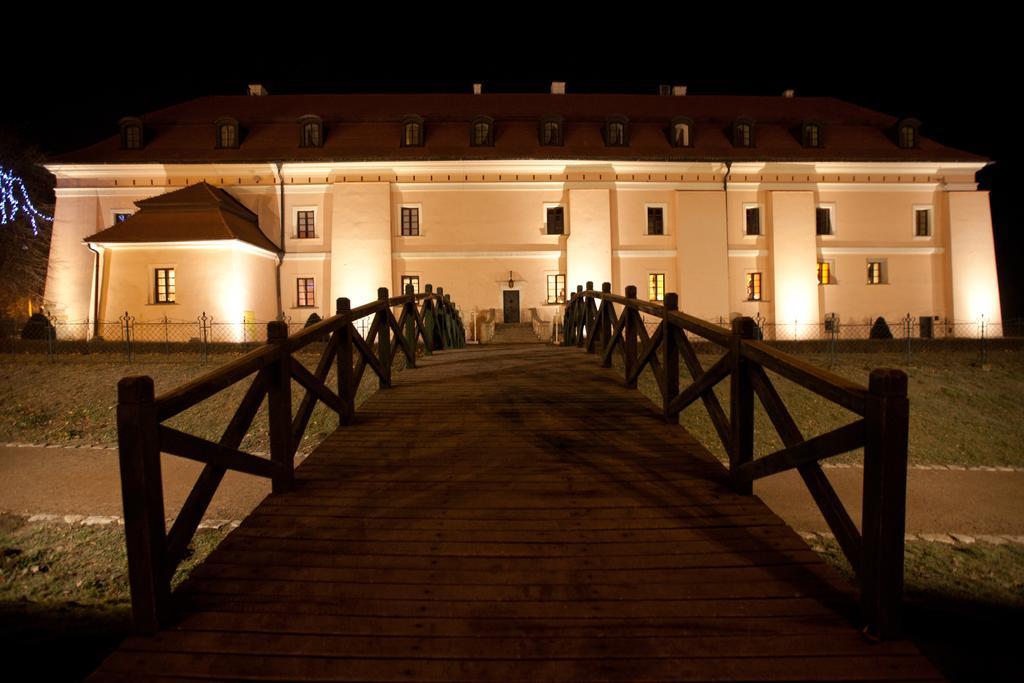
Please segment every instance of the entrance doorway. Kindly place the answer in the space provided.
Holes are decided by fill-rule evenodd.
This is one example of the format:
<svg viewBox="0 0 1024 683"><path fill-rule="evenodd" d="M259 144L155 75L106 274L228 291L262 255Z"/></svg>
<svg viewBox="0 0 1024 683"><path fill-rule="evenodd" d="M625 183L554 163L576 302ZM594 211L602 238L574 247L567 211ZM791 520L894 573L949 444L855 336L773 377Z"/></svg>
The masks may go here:
<svg viewBox="0 0 1024 683"><path fill-rule="evenodd" d="M506 323L520 323L520 292L517 290L505 290L503 293L503 321Z"/></svg>

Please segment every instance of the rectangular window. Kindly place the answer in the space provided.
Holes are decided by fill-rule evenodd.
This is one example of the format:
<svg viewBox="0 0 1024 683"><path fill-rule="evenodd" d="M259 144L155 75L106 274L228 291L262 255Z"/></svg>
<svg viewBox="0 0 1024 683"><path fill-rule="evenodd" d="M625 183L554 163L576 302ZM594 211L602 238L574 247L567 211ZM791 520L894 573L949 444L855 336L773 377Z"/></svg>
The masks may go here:
<svg viewBox="0 0 1024 683"><path fill-rule="evenodd" d="M547 277L547 303L552 304L565 302L565 290L566 274L549 274Z"/></svg>
<svg viewBox="0 0 1024 683"><path fill-rule="evenodd" d="M931 209L915 209L915 236L920 237L927 237L931 236Z"/></svg>
<svg viewBox="0 0 1024 683"><path fill-rule="evenodd" d="M817 274L818 284L823 285L833 284L833 275L831 265L829 262L825 262L819 261L817 264Z"/></svg>
<svg viewBox="0 0 1024 683"><path fill-rule="evenodd" d="M649 273L649 301L664 301L665 287L665 273Z"/></svg>
<svg viewBox="0 0 1024 683"><path fill-rule="evenodd" d="M746 289L747 287L747 300L752 301L758 301L762 300L762 272L752 272L747 274Z"/></svg>
<svg viewBox="0 0 1024 683"><path fill-rule="evenodd" d="M747 207L745 210L745 217L746 235L750 236L759 235L761 234L760 207Z"/></svg>
<svg viewBox="0 0 1024 683"><path fill-rule="evenodd" d="M833 234L832 223L832 215L829 208L819 207L816 210L816 235L829 235Z"/></svg>
<svg viewBox="0 0 1024 683"><path fill-rule="evenodd" d="M885 284L886 279L886 275L883 261L878 260L868 261L867 272L867 284Z"/></svg>
<svg viewBox="0 0 1024 683"><path fill-rule="evenodd" d="M297 307L315 307L315 289L314 278L297 278Z"/></svg>
<svg viewBox="0 0 1024 683"><path fill-rule="evenodd" d="M114 222L115 224L123 222L127 220L132 214L125 212L118 212L114 214Z"/></svg>
<svg viewBox="0 0 1024 683"><path fill-rule="evenodd" d="M647 235L664 235L664 209L660 207L647 207Z"/></svg>
<svg viewBox="0 0 1024 683"><path fill-rule="evenodd" d="M548 207L546 210L546 224L547 234L564 234L564 207Z"/></svg>
<svg viewBox="0 0 1024 683"><path fill-rule="evenodd" d="M407 290L407 285L412 285L413 289L413 294L420 294L420 279L418 275L403 275L401 278L401 288L400 295L405 295Z"/></svg>
<svg viewBox="0 0 1024 683"><path fill-rule="evenodd" d="M175 272L173 268L155 268L154 293L153 303L164 304L175 303Z"/></svg>
<svg viewBox="0 0 1024 683"><path fill-rule="evenodd" d="M419 207L401 207L401 236L417 236L420 234Z"/></svg>
<svg viewBox="0 0 1024 683"><path fill-rule="evenodd" d="M315 238L315 212L311 210L301 210L296 212L296 234L297 238Z"/></svg>

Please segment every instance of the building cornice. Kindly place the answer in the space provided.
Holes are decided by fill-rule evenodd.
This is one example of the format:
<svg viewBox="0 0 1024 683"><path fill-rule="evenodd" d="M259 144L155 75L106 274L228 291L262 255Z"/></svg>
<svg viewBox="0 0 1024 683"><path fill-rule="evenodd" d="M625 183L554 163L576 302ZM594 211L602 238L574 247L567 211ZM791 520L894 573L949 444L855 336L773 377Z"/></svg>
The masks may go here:
<svg viewBox="0 0 1024 683"><path fill-rule="evenodd" d="M100 242L92 243L105 250L118 251L173 250L228 250L244 252L273 259L275 262L279 259L277 254L240 240L203 240L199 241L165 242Z"/></svg>

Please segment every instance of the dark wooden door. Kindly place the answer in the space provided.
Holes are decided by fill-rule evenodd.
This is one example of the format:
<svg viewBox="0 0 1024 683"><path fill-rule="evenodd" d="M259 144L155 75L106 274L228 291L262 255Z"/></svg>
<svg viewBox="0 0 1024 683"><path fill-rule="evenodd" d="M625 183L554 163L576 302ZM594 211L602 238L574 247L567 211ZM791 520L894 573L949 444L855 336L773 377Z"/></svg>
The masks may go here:
<svg viewBox="0 0 1024 683"><path fill-rule="evenodd" d="M503 292L503 321L506 323L520 323L520 293L516 290L507 290Z"/></svg>

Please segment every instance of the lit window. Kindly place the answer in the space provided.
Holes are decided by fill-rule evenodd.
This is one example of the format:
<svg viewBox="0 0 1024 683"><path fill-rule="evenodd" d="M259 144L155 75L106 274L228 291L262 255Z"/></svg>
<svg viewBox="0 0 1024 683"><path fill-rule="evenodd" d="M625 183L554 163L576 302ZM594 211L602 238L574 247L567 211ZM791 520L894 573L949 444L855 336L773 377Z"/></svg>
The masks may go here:
<svg viewBox="0 0 1024 683"><path fill-rule="evenodd" d="M664 209L660 207L647 207L647 235L664 235Z"/></svg>
<svg viewBox="0 0 1024 683"><path fill-rule="evenodd" d="M816 207L816 235L829 235L833 234L832 223L832 213L830 209L826 207Z"/></svg>
<svg viewBox="0 0 1024 683"><path fill-rule="evenodd" d="M296 220L297 222L297 229L296 234L297 238L315 238L315 212L311 210L302 210L297 212Z"/></svg>
<svg viewBox="0 0 1024 683"><path fill-rule="evenodd" d="M833 284L833 276L830 262L819 261L817 264L817 276L818 284L823 285Z"/></svg>
<svg viewBox="0 0 1024 683"><path fill-rule="evenodd" d="M564 207L559 206L557 207L548 207L546 210L546 226L547 234L565 234L564 227Z"/></svg>
<svg viewBox="0 0 1024 683"><path fill-rule="evenodd" d="M474 146L488 146L493 145L493 136L492 138L493 129L490 121L486 119L476 119L473 125L472 131L471 144Z"/></svg>
<svg viewBox="0 0 1024 683"><path fill-rule="evenodd" d="M401 236L418 236L420 233L419 207L401 207Z"/></svg>
<svg viewBox="0 0 1024 683"><path fill-rule="evenodd" d="M878 284L885 284L886 280L885 264L884 261L878 260L868 261L867 270L867 282L869 285Z"/></svg>
<svg viewBox="0 0 1024 683"><path fill-rule="evenodd" d="M651 301L664 301L665 285L665 273L649 273L649 295L648 299Z"/></svg>
<svg viewBox="0 0 1024 683"><path fill-rule="evenodd" d="M127 212L118 212L114 214L114 224L121 223L127 220L132 214Z"/></svg>
<svg viewBox="0 0 1024 683"><path fill-rule="evenodd" d="M407 293L407 289L410 284L413 288L412 294L420 294L420 279L418 275L403 275L401 278L401 294L404 295Z"/></svg>
<svg viewBox="0 0 1024 683"><path fill-rule="evenodd" d="M758 301L762 300L762 272L752 272L747 274L746 278L747 300L752 301Z"/></svg>
<svg viewBox="0 0 1024 683"><path fill-rule="evenodd" d="M931 209L921 208L923 209L915 209L915 236L920 237L926 237L931 236Z"/></svg>
<svg viewBox="0 0 1024 683"><path fill-rule="evenodd" d="M673 121L671 129L671 142L676 147L689 147L691 144L691 132L692 122L688 120L683 120L677 119Z"/></svg>
<svg viewBox="0 0 1024 683"><path fill-rule="evenodd" d="M913 148L917 146L916 139L916 130L912 125L906 124L899 127L899 145L903 148Z"/></svg>
<svg viewBox="0 0 1024 683"><path fill-rule="evenodd" d="M558 303L564 303L565 299L565 274L549 274L547 277L547 303L551 304Z"/></svg>
<svg viewBox="0 0 1024 683"><path fill-rule="evenodd" d="M605 141L607 146L626 146L626 123L622 120L607 121L605 127Z"/></svg>
<svg viewBox="0 0 1024 683"><path fill-rule="evenodd" d="M143 130L141 121L136 118L127 118L121 120L120 124L121 130L121 146L125 149L141 149L143 145Z"/></svg>
<svg viewBox="0 0 1024 683"><path fill-rule="evenodd" d="M307 116L299 119L300 133L300 146L305 147L321 147L323 143L323 124L319 117L313 116Z"/></svg>
<svg viewBox="0 0 1024 683"><path fill-rule="evenodd" d="M560 121L552 119L547 119L541 122L540 137L541 146L558 146L562 145L562 125Z"/></svg>
<svg viewBox="0 0 1024 683"><path fill-rule="evenodd" d="M753 147L753 124L748 120L737 120L733 126L733 143L735 147L739 147L746 148Z"/></svg>
<svg viewBox="0 0 1024 683"><path fill-rule="evenodd" d="M810 148L817 148L821 146L821 129L819 125L814 123L809 123L804 125L803 130L803 146Z"/></svg>
<svg viewBox="0 0 1024 683"><path fill-rule="evenodd" d="M761 234L760 208L755 206L753 207L746 207L745 212L745 234L749 236L756 236Z"/></svg>
<svg viewBox="0 0 1024 683"><path fill-rule="evenodd" d="M238 122L232 118L228 117L224 117L215 122L217 134L216 143L216 148L237 148L239 145L239 129Z"/></svg>
<svg viewBox="0 0 1024 683"><path fill-rule="evenodd" d="M314 278L297 278L296 282L297 290L297 307L315 307L315 289Z"/></svg>
<svg viewBox="0 0 1024 683"><path fill-rule="evenodd" d="M156 268L154 273L155 277L154 282L154 295L153 302L159 304L166 304L175 303L175 273L174 268Z"/></svg>
<svg viewBox="0 0 1024 683"><path fill-rule="evenodd" d="M402 134L402 146L421 146L423 143L423 125L421 120L417 118L413 120L408 120L403 123Z"/></svg>

